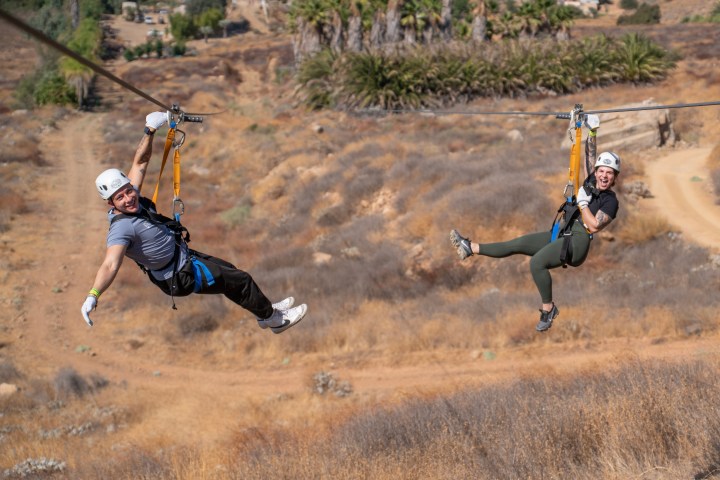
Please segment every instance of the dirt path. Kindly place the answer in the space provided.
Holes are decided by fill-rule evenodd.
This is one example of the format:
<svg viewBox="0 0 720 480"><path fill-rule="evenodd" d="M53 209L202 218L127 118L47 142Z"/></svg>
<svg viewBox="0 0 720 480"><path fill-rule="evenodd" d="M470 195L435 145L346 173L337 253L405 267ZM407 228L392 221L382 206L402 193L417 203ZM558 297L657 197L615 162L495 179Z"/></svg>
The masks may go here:
<svg viewBox="0 0 720 480"><path fill-rule="evenodd" d="M720 207L714 201L709 173L705 165L712 148L694 148L674 151L648 164L646 169L649 185L654 198L645 201L659 213L667 217L671 224L683 232L685 239L715 250L720 250Z"/></svg>

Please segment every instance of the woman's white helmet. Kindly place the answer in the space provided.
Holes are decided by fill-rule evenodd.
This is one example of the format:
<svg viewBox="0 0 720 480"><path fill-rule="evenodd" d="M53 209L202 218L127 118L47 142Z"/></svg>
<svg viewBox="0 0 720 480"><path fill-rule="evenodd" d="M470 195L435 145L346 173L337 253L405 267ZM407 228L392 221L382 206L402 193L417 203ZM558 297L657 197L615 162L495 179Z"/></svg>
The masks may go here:
<svg viewBox="0 0 720 480"><path fill-rule="evenodd" d="M130 179L120 170L114 168L103 171L96 179L95 183L98 191L103 200L108 200L123 187L131 183Z"/></svg>
<svg viewBox="0 0 720 480"><path fill-rule="evenodd" d="M613 152L608 151L600 154L597 159L595 165L596 169L601 166L609 167L616 171L616 173L620 173L620 167L621 161L619 156Z"/></svg>

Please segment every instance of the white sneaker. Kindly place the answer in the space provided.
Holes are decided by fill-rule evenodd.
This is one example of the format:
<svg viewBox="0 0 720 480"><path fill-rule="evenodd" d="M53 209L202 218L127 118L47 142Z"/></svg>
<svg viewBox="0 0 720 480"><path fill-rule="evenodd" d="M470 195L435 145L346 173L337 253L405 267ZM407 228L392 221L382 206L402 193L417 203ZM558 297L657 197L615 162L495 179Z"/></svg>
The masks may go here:
<svg viewBox="0 0 720 480"><path fill-rule="evenodd" d="M294 297L291 296L279 302L271 304L274 310L287 310L293 306L295 301ZM261 319L256 317L258 325L261 329L266 329L269 327L266 323L266 320Z"/></svg>
<svg viewBox="0 0 720 480"><path fill-rule="evenodd" d="M296 324L303 319L307 311L307 305L303 304L287 310L274 310L273 315L269 318L264 320L266 324L274 333L278 334L281 333Z"/></svg>

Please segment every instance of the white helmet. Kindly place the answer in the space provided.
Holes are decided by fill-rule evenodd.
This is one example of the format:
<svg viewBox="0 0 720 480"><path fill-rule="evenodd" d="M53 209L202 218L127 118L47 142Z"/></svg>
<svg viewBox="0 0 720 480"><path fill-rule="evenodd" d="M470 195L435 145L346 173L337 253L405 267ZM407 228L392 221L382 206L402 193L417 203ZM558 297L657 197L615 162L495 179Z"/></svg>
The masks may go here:
<svg viewBox="0 0 720 480"><path fill-rule="evenodd" d="M118 169L112 168L103 172L96 178L95 183L100 196L105 200L109 199L124 186L131 183L130 179L122 172Z"/></svg>
<svg viewBox="0 0 720 480"><path fill-rule="evenodd" d="M599 155L596 161L595 166L596 169L601 166L609 167L616 171L616 173L620 173L620 165L621 161L619 156L613 152L604 152Z"/></svg>

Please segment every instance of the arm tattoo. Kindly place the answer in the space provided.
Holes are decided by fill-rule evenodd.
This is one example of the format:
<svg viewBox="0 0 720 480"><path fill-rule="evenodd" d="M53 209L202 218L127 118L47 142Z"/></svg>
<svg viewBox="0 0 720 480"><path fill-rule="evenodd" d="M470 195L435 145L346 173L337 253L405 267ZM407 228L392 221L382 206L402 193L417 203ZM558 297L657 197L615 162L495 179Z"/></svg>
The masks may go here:
<svg viewBox="0 0 720 480"><path fill-rule="evenodd" d="M586 175L589 175L593 170L597 155L597 150L596 137L588 136L586 140L585 151L585 161Z"/></svg>
<svg viewBox="0 0 720 480"><path fill-rule="evenodd" d="M608 224L612 222L613 218L608 215L601 210L599 210L595 216L598 224L597 226L598 230L605 228Z"/></svg>

